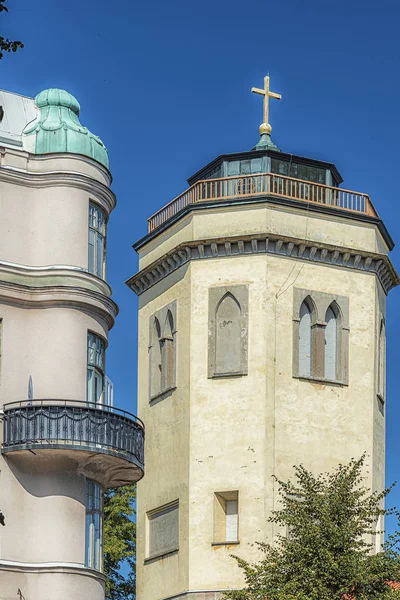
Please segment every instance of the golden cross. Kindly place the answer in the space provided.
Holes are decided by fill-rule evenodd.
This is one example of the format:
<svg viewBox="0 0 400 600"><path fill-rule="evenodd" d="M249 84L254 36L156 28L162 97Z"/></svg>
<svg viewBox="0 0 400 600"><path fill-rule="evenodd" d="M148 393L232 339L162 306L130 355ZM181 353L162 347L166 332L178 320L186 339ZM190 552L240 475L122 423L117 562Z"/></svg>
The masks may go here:
<svg viewBox="0 0 400 600"><path fill-rule="evenodd" d="M274 98L279 100L283 97L281 95L270 91L269 87L270 77L266 76L264 79L264 89L256 88L254 87L250 90L253 92L264 96L264 122L260 126L259 130L261 135L266 133L267 134L271 134L272 128L269 122L269 99Z"/></svg>

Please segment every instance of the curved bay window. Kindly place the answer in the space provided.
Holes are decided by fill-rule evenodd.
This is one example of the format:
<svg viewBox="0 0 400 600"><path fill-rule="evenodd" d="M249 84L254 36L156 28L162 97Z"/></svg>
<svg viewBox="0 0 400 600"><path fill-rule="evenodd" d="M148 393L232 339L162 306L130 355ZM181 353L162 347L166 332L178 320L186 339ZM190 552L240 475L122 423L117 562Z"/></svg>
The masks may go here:
<svg viewBox="0 0 400 600"><path fill-rule="evenodd" d="M87 344L87 403L91 404L104 403L105 378L105 343L100 337L88 331Z"/></svg>
<svg viewBox="0 0 400 600"><path fill-rule="evenodd" d="M86 500L85 504L86 508L85 537L85 566L94 569L101 571L103 568L103 494L101 486L97 483L90 480L86 480Z"/></svg>
<svg viewBox="0 0 400 600"><path fill-rule="evenodd" d="M88 244L88 268L89 272L101 278L105 278L106 239L106 214L97 205L91 202L89 205L89 221Z"/></svg>

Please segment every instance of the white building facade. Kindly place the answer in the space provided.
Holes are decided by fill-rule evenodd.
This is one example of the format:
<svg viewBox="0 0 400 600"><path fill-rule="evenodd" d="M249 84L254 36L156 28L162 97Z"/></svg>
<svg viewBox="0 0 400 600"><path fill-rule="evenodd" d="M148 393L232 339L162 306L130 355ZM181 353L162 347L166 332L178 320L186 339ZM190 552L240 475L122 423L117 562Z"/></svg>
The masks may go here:
<svg viewBox="0 0 400 600"><path fill-rule="evenodd" d="M113 388L106 374L107 337L117 313L106 278L106 240L108 219L115 205L106 149L100 140L79 123L79 102L65 91L52 89L40 93L35 100L6 92L0 92L1 117L0 130L0 401L1 411L0 506L5 525L0 528L0 600L8 600L19 596L28 600L77 599L103 600L105 579L103 574L102 495L104 490L136 481L143 476L144 429L141 422L132 415L113 407Z"/></svg>

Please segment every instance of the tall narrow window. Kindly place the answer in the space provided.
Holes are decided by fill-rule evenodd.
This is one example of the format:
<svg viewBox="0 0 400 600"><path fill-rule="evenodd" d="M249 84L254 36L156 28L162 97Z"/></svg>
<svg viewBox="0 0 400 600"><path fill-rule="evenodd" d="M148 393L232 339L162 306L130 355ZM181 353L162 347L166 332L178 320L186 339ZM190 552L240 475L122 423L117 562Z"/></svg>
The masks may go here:
<svg viewBox="0 0 400 600"><path fill-rule="evenodd" d="M242 337L241 336L241 306L232 294L227 293L223 298L217 307L216 314L216 373L221 375L230 373L232 374L241 372Z"/></svg>
<svg viewBox="0 0 400 600"><path fill-rule="evenodd" d="M86 480L86 506L85 559L85 566L101 571L103 567L103 495L101 486L95 482L90 480Z"/></svg>
<svg viewBox="0 0 400 600"><path fill-rule="evenodd" d="M378 352L379 350L378 359L378 394L383 401L385 398L385 374L386 352L386 343L385 324L383 320L381 322L379 337L379 345Z"/></svg>
<svg viewBox="0 0 400 600"><path fill-rule="evenodd" d="M105 387L105 345L103 340L98 336L88 331L87 344L87 402L95 404L98 403L103 403Z"/></svg>
<svg viewBox="0 0 400 600"><path fill-rule="evenodd" d="M104 404L110 408L114 407L114 386L111 380L107 377L105 379L105 399Z"/></svg>
<svg viewBox="0 0 400 600"><path fill-rule="evenodd" d="M106 219L105 214L95 203L89 203L89 223L88 246L88 268L89 272L101 278L105 279L105 267L106 245Z"/></svg>
<svg viewBox="0 0 400 600"><path fill-rule="evenodd" d="M150 396L152 397L160 393L162 388L161 385L161 346L160 342L161 334L161 330L159 322L157 318L153 316L151 331L151 338L149 350L150 358Z"/></svg>
<svg viewBox="0 0 400 600"><path fill-rule="evenodd" d="M149 370L150 380L149 384L150 392L150 399L154 398L167 391L173 389L176 385L176 302L172 302L161 309L151 316L150 320L149 341Z"/></svg>
<svg viewBox="0 0 400 600"><path fill-rule="evenodd" d="M230 491L228 492L223 492L215 493L214 500L214 544L238 543L239 540L238 529L239 524L238 519L238 491Z"/></svg>
<svg viewBox="0 0 400 600"><path fill-rule="evenodd" d="M174 384L174 340L173 335L174 327L173 318L171 313L168 309L163 336L161 339L161 383L162 389L170 389Z"/></svg>
<svg viewBox="0 0 400 600"><path fill-rule="evenodd" d="M309 377L311 374L311 347L312 349L311 322L312 322L310 309L307 303L304 301L300 308L299 337L299 376Z"/></svg>
<svg viewBox="0 0 400 600"><path fill-rule="evenodd" d="M337 379L337 363L338 331L338 319L331 306L326 310L325 320L326 324L325 331L325 346L324 369L324 376L326 379L335 380Z"/></svg>

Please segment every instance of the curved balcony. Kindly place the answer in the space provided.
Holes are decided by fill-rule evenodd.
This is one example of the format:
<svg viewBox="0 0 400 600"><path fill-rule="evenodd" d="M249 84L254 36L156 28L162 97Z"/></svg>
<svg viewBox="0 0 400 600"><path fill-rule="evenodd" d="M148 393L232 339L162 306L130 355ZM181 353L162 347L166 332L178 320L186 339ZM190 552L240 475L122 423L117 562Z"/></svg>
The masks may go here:
<svg viewBox="0 0 400 600"><path fill-rule="evenodd" d="M2 453L14 456L24 454L24 459L39 455L53 465L57 462L57 458L74 464L80 472L102 483L104 487L114 487L137 481L144 475L144 425L137 417L125 411L99 404L89 405L82 401L62 400L28 400L4 404L4 433Z"/></svg>

